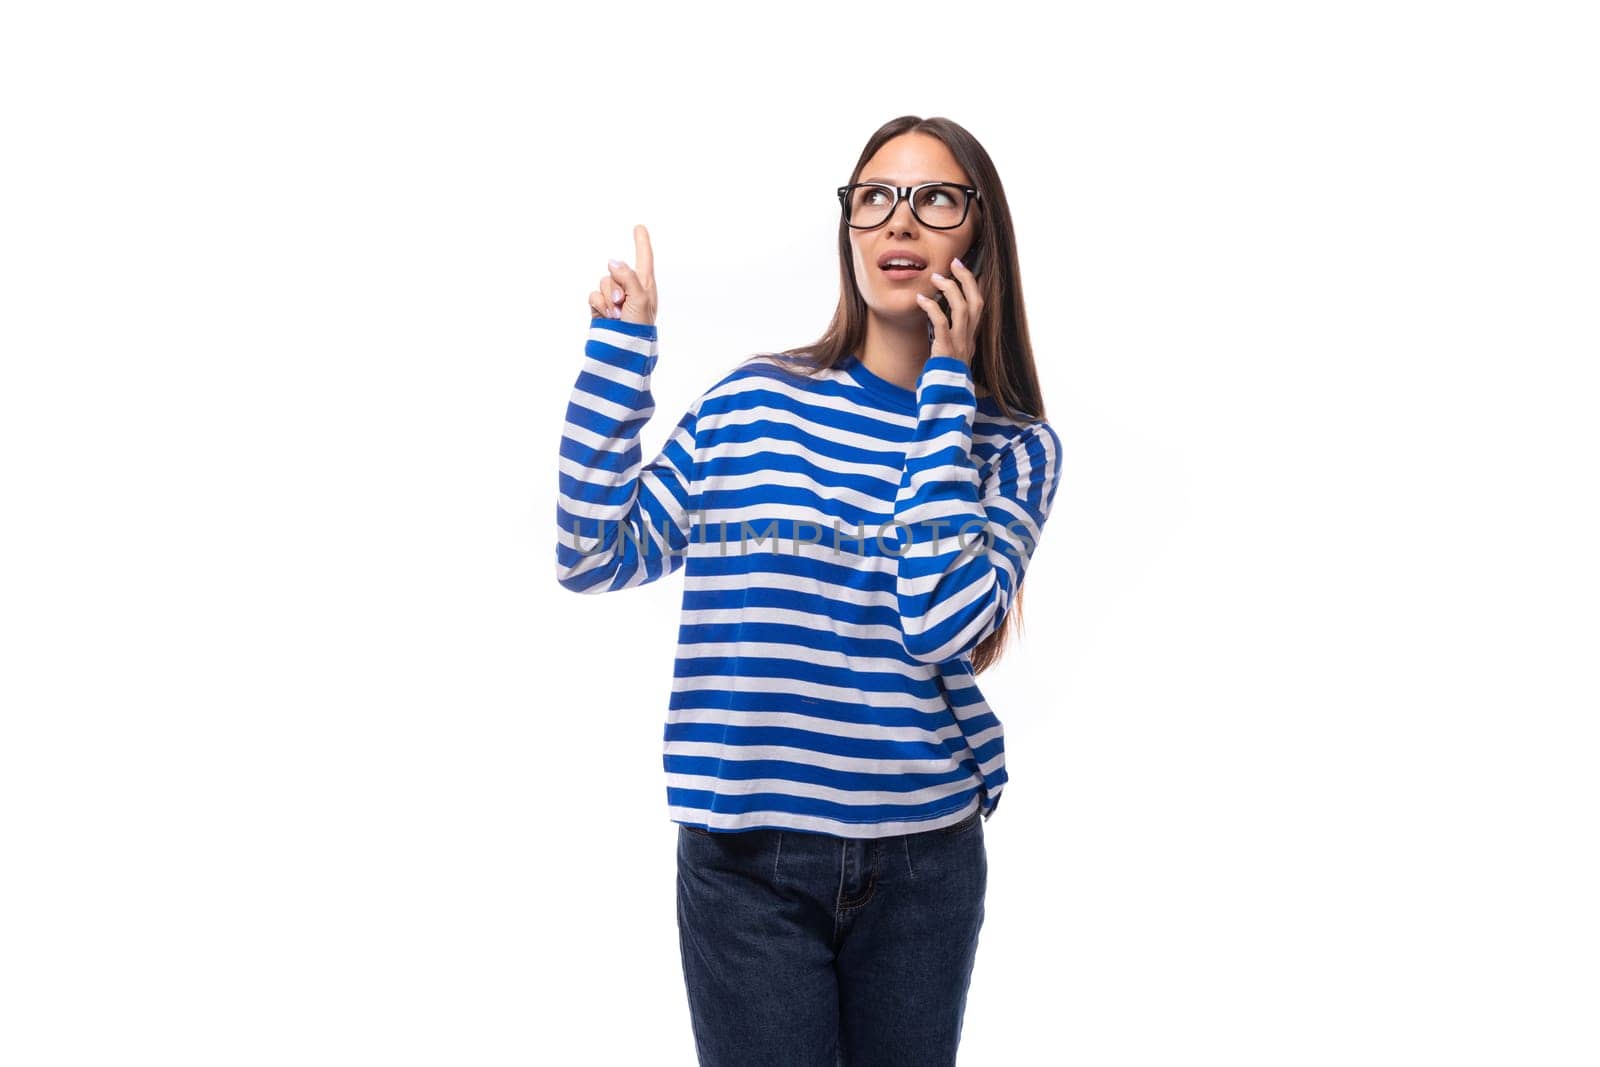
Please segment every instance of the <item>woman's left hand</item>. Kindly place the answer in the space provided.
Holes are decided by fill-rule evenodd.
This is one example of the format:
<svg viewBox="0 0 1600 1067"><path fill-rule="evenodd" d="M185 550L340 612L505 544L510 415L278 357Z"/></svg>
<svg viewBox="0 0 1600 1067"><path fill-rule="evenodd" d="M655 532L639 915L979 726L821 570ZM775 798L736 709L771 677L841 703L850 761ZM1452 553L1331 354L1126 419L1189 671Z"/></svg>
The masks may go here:
<svg viewBox="0 0 1600 1067"><path fill-rule="evenodd" d="M950 355L970 364L975 351L977 323L983 309L983 301L975 276L956 258L952 263L953 279L934 272L932 280L942 291L951 310L947 320L935 297L916 294L920 304L931 320L934 332L929 355Z"/></svg>

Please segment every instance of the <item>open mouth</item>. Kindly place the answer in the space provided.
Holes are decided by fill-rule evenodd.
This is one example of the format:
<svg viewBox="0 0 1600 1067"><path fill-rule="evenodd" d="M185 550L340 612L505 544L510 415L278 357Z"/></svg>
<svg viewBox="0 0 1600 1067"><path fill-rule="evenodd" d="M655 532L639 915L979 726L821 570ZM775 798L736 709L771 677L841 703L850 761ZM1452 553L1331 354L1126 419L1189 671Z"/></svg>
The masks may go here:
<svg viewBox="0 0 1600 1067"><path fill-rule="evenodd" d="M878 269L890 277L891 282L903 282L908 278L918 278L928 267L928 261L913 251L886 251L878 256Z"/></svg>
<svg viewBox="0 0 1600 1067"><path fill-rule="evenodd" d="M879 258L877 266L892 280L916 278L926 271L927 263L920 256L896 253L886 254Z"/></svg>

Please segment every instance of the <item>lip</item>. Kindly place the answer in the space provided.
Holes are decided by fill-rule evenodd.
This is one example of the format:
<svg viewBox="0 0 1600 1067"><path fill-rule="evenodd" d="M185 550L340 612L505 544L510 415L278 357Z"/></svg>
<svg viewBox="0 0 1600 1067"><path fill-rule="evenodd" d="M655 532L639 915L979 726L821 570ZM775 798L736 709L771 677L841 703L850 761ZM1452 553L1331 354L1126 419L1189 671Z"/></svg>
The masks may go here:
<svg viewBox="0 0 1600 1067"><path fill-rule="evenodd" d="M907 258L922 265L917 270L926 270L928 265L926 258L914 252L907 250L890 250L883 253L878 257L877 266L882 270L889 270L884 266L887 261L896 258ZM895 268L894 273L908 273L910 268Z"/></svg>

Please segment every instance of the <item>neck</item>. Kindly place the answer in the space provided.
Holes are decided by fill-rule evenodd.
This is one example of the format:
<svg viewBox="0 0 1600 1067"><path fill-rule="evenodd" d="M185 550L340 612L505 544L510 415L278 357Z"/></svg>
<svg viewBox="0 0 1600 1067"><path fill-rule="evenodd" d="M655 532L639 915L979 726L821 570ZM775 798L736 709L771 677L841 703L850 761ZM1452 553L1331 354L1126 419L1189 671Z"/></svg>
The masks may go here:
<svg viewBox="0 0 1600 1067"><path fill-rule="evenodd" d="M931 352L928 334L928 318L919 312L915 318L902 321L885 319L869 311L866 326L866 336L858 354L861 364L874 375L907 389L914 390L923 368ZM977 387L977 396L986 396L988 391Z"/></svg>
<svg viewBox="0 0 1600 1067"><path fill-rule="evenodd" d="M866 327L866 336L859 353L860 361L870 373L908 389L913 389L930 354L927 317L919 311L915 317L904 320L887 320L869 311Z"/></svg>

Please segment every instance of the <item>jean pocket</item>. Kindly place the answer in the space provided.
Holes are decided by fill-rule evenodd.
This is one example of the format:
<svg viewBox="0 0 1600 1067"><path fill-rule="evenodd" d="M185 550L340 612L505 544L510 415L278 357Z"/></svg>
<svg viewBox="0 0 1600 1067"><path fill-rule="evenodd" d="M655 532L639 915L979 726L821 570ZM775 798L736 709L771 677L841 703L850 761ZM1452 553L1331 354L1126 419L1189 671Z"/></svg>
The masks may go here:
<svg viewBox="0 0 1600 1067"><path fill-rule="evenodd" d="M940 828L935 832L942 835L953 835L969 831L981 821L981 809L975 811L964 819L949 826Z"/></svg>

